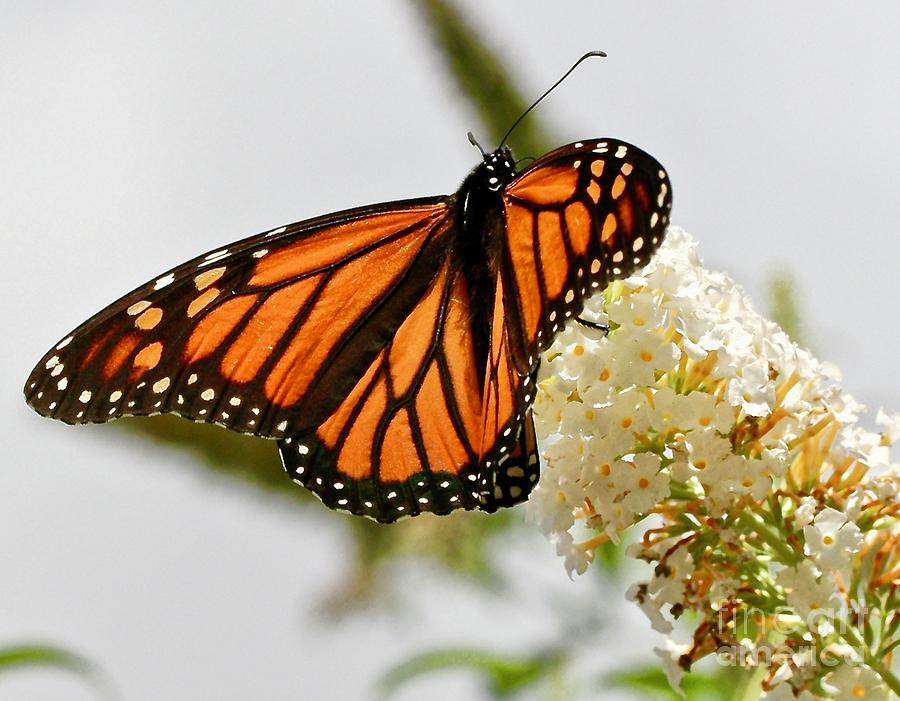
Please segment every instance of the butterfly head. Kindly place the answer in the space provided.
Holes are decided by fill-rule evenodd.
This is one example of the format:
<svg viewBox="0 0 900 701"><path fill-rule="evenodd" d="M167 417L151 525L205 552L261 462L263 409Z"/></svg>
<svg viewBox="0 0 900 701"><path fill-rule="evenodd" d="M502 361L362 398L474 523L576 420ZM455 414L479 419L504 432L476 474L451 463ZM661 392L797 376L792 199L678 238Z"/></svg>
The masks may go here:
<svg viewBox="0 0 900 701"><path fill-rule="evenodd" d="M515 162L511 151L507 146L502 146L494 151L484 155L484 162L482 167L484 168L485 180L489 189L497 192L513 179L516 173Z"/></svg>

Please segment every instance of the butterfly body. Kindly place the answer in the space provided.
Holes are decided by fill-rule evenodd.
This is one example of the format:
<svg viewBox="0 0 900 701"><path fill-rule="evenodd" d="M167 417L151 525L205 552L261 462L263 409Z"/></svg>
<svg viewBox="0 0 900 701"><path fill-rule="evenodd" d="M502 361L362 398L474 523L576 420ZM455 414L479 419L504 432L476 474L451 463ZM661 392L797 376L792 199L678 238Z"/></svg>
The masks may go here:
<svg viewBox="0 0 900 701"><path fill-rule="evenodd" d="M386 522L427 511L440 514L460 508L490 511L524 501L538 477L539 463L530 410L540 355L566 322L579 314L587 297L646 262L661 240L669 218L671 191L666 173L650 155L622 141L603 139L573 143L543 156L518 174L508 148L486 154L454 194L362 207L274 229L195 258L146 283L85 322L45 354L25 384L26 400L38 413L70 423L104 422L123 416L167 412L276 440L286 471L329 506Z"/></svg>
<svg viewBox="0 0 900 701"><path fill-rule="evenodd" d="M483 381L483 371L487 366L487 351L494 294L496 290L496 278L501 259L504 226L502 188L514 179L516 170L510 149L502 148L484 156L483 161L475 167L463 182L453 199L458 227L451 258L465 276L471 299L471 326L475 348L476 367L480 370L478 380Z"/></svg>

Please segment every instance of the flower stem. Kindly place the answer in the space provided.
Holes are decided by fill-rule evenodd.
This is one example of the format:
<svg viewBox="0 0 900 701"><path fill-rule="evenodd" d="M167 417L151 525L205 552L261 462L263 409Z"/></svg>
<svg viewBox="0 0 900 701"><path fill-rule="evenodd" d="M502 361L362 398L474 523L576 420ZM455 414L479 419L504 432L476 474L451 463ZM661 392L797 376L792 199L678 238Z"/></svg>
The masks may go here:
<svg viewBox="0 0 900 701"><path fill-rule="evenodd" d="M754 513L745 511L739 518L739 522L757 535L773 550L778 554L782 562L786 564L793 565L800 561L801 556L790 547L785 541L782 536L769 527L759 515Z"/></svg>
<svg viewBox="0 0 900 701"><path fill-rule="evenodd" d="M868 665L894 693L896 696L900 697L900 680L882 661L872 657L868 662Z"/></svg>
<svg viewBox="0 0 900 701"><path fill-rule="evenodd" d="M872 654L859 635L855 628L842 618L836 616L835 620L838 624L838 630L843 638L852 646L863 653L864 661L899 698L900 696L900 680L880 658Z"/></svg>

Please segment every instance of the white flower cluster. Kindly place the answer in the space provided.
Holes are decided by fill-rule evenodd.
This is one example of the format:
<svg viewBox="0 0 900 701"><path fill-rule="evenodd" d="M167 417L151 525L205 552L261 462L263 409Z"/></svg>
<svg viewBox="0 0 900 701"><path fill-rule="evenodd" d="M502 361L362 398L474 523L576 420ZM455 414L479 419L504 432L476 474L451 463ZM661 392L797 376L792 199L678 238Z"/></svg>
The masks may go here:
<svg viewBox="0 0 900 701"><path fill-rule="evenodd" d="M879 413L880 434L858 427L859 405L840 389L836 370L795 345L779 327L756 312L741 289L725 274L704 270L694 251L695 243L684 231L670 226L664 244L640 275L615 283L588 303L582 317L611 327L607 335L571 322L545 354L534 410L544 469L528 505L532 516L556 545L570 572L584 573L598 544L654 513L653 526L630 553L655 565L653 578L628 590L659 631L668 634L679 612L691 608L703 619L691 647L671 642L659 653L668 661L673 681L695 659L715 652L724 635L701 637L701 629L728 610L731 622L751 604L770 624L786 611L803 621L820 609L844 612L863 603L847 583L857 581L861 550L885 548L880 585L893 586L900 577L900 550L892 538L900 536L900 468L891 464L888 446L900 435L900 419ZM853 641L859 627L841 632L837 613L780 637L794 645L786 663L768 661L767 700L802 692L830 698L850 698L864 687L868 698L879 698L891 673L868 651L857 665L826 669L817 659L805 666L796 662L798 640L814 644L817 653ZM771 650L771 631L757 632L756 640L740 640L740 648ZM576 543L577 531L599 534ZM850 696L839 690L850 684Z"/></svg>

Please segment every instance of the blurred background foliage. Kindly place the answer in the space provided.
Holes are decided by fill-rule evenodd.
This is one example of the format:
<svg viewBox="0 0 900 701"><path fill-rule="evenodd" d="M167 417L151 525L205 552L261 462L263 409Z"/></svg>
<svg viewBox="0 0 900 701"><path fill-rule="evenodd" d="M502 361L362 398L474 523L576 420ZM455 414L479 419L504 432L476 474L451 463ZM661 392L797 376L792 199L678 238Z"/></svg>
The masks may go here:
<svg viewBox="0 0 900 701"><path fill-rule="evenodd" d="M759 685L741 670L722 668L693 672L684 679L684 697L672 690L661 667L650 654L645 665L587 678L572 671L570 663L578 649L594 643L598 652L603 648L602 625L569 627L563 642L546 643L529 654L510 655L500 651L458 647L425 651L385 672L376 691L385 699L405 685L437 673L461 669L482 679L486 699L508 699L527 693L548 698L603 698L611 689L629 690L634 698L667 700L685 698L691 701L740 701L758 698ZM502 590L505 585L490 556L490 542L524 524L520 508L487 516L480 513L457 512L447 517L422 516L387 526L363 519L339 516L352 536L352 551L346 559L350 569L320 607L327 616L344 617L383 603L390 590L391 569L386 566L398 558L425 558L446 571L478 585L484 592ZM451 0L411 0L446 67L446 78L482 123L474 132L486 150L493 147L534 99L516 85L506 65ZM115 426L149 442L164 445L190 455L201 470L296 503L299 508L324 509L307 490L297 487L283 472L274 443L169 416L117 421ZM0 648L0 675L26 667L51 666L94 678L94 666L77 654L54 646L29 644ZM795 339L802 340L804 334L790 276L782 270L769 278L769 312ZM559 144L535 110L518 126L508 141L519 157L540 155ZM622 560L622 548L608 542L598 548L596 572L614 575ZM600 47L573 48L573 61L582 51Z"/></svg>

